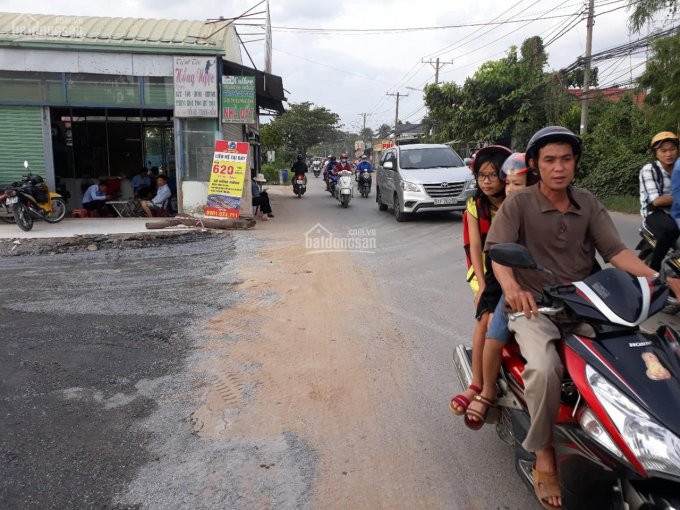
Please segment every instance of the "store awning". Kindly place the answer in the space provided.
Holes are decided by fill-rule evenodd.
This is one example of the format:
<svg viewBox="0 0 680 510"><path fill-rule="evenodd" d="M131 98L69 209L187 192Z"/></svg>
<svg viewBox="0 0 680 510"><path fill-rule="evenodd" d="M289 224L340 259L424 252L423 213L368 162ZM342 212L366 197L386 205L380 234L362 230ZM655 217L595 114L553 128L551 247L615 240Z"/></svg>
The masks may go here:
<svg viewBox="0 0 680 510"><path fill-rule="evenodd" d="M271 74L233 62L223 60L223 74L229 76L255 76L256 80L256 101L258 107L282 113L285 111L282 102L286 100L281 77Z"/></svg>

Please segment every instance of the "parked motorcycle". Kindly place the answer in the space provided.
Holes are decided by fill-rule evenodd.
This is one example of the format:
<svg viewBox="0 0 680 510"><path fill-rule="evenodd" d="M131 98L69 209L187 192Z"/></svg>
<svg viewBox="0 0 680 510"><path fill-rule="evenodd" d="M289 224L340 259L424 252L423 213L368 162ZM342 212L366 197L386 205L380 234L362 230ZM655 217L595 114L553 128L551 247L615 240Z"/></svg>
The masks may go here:
<svg viewBox="0 0 680 510"><path fill-rule="evenodd" d="M651 260L653 251L656 246L656 239L654 234L643 224L639 231L641 239L636 248L638 251L638 257L648 265ZM671 272L669 276L680 277L680 251L676 251L674 247L669 253L662 266L660 273L662 276L666 276L670 270Z"/></svg>
<svg viewBox="0 0 680 510"><path fill-rule="evenodd" d="M296 196L300 199L305 192L307 184L307 180L306 176L302 175L293 176L293 191Z"/></svg>
<svg viewBox="0 0 680 510"><path fill-rule="evenodd" d="M15 223L24 231L32 230L34 218L41 219L49 223L58 223L66 216L67 205L62 196L57 193L50 192L42 177L28 173L21 181L17 182L6 188L0 197L0 204L4 204L3 218L7 213L11 213ZM28 162L24 161L24 167L28 170Z"/></svg>
<svg viewBox="0 0 680 510"><path fill-rule="evenodd" d="M370 172L365 170L363 171L359 171L357 174L358 189L362 197L368 198L371 190L372 182L372 177Z"/></svg>
<svg viewBox="0 0 680 510"><path fill-rule="evenodd" d="M352 197L353 193L352 172L345 170L341 170L337 176L337 183L334 187L334 196L340 203L343 208L347 208Z"/></svg>
<svg viewBox="0 0 680 510"><path fill-rule="evenodd" d="M562 491L563 509L655 510L680 508L680 335L668 326L662 326L652 335L638 330L641 323L664 308L668 300L668 288L661 279L652 281L611 268L597 272L580 282L546 287L538 309L541 314L589 323L596 332L594 338L565 333L559 349L565 368L560 409L554 433L554 443ZM521 446L531 422L525 401L522 374L525 362L513 340L505 347L497 387L496 430L501 439L514 447L516 471L533 492L532 469L535 457ZM490 250L491 260L509 267L547 271L537 266L527 248L512 244L498 244ZM454 352L455 369L464 388L471 382L471 350L459 345ZM509 319L514 320L519 314L510 314Z"/></svg>

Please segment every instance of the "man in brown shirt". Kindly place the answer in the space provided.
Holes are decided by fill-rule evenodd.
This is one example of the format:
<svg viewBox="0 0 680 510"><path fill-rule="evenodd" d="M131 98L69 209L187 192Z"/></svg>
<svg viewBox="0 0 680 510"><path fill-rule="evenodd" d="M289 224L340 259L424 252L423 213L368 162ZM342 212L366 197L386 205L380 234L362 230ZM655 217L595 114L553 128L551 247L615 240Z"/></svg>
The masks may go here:
<svg viewBox="0 0 680 510"><path fill-rule="evenodd" d="M597 250L605 261L636 276L655 277L656 273L642 262L622 242L605 208L589 191L571 187L582 149L580 138L567 129L560 127L548 127L540 130L532 137L526 151L527 166L539 172L540 182L534 186L514 193L505 200L495 217L487 238L485 250L498 243L518 243L527 247L538 264L551 270L560 284L582 280L591 273ZM522 311L526 315L508 324L527 362L523 373L525 396L531 419L531 425L523 445L526 450L535 452L534 486L539 499L545 508L561 508L561 502L553 446L553 430L559 409L563 368L554 344L562 338L559 329L548 317L538 314L535 296L541 294L542 287L550 283L545 274L537 271L515 270L493 262L493 271L502 288L508 305L515 311ZM680 292L680 280L668 279L669 286L676 295Z"/></svg>

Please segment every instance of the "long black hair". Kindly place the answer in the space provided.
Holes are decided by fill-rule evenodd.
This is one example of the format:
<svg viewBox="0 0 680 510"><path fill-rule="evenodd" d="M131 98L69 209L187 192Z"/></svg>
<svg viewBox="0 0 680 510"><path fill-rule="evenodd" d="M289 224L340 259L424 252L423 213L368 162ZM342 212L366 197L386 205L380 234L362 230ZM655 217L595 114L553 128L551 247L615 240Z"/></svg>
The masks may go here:
<svg viewBox="0 0 680 510"><path fill-rule="evenodd" d="M480 169L485 163L489 163L498 174L503 164L508 157L508 154L500 152L485 152L476 157L473 166L473 173L477 182ZM479 217L491 221L491 209L493 205L489 199L482 191L478 184L475 195L475 201L478 205L478 213ZM505 196L504 189L503 188L496 196Z"/></svg>

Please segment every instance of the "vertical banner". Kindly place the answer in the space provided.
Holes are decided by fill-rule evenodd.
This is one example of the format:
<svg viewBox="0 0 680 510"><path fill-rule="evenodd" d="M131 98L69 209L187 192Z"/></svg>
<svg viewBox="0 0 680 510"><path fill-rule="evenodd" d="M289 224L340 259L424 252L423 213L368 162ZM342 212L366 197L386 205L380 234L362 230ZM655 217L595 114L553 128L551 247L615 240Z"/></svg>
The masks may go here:
<svg viewBox="0 0 680 510"><path fill-rule="evenodd" d="M174 117L209 117L216 118L218 114L217 81L217 73L216 58L202 57L174 57Z"/></svg>
<svg viewBox="0 0 680 510"><path fill-rule="evenodd" d="M222 76L222 123L255 124L256 91L255 76Z"/></svg>
<svg viewBox="0 0 680 510"><path fill-rule="evenodd" d="M215 148L208 193L205 215L218 217L238 219L246 172L249 149L249 143L219 140L215 142Z"/></svg>

